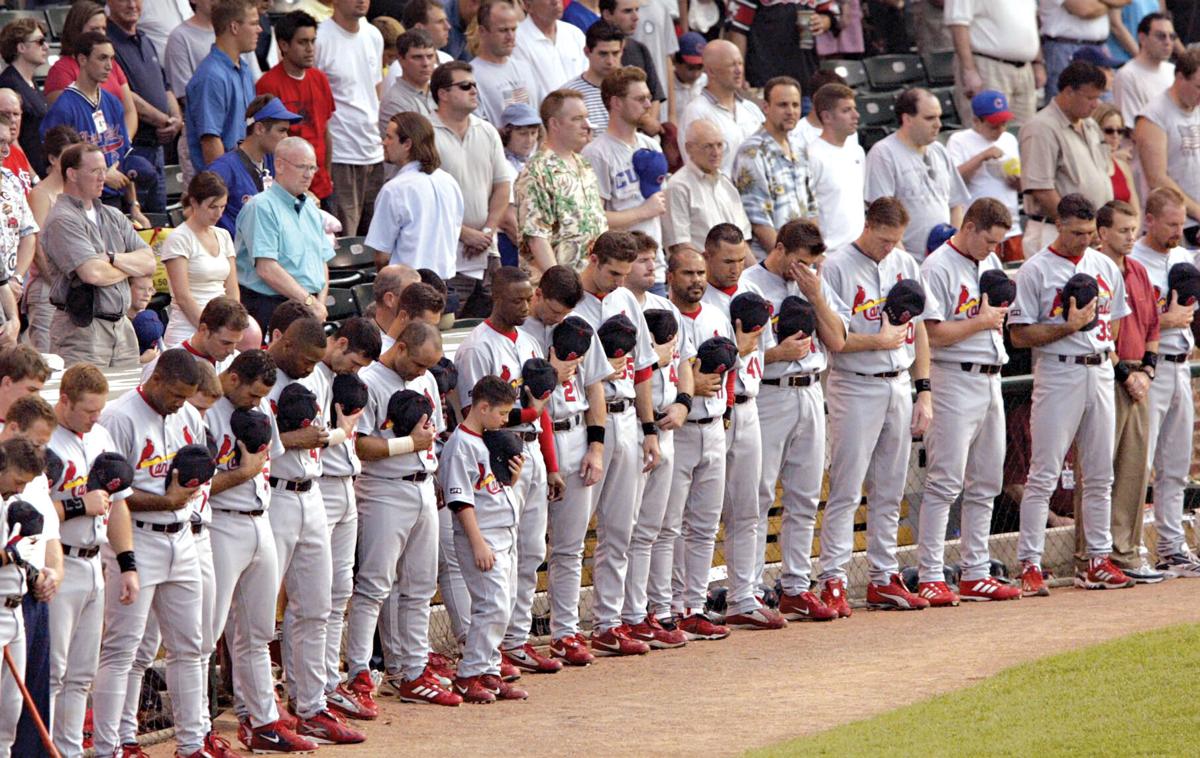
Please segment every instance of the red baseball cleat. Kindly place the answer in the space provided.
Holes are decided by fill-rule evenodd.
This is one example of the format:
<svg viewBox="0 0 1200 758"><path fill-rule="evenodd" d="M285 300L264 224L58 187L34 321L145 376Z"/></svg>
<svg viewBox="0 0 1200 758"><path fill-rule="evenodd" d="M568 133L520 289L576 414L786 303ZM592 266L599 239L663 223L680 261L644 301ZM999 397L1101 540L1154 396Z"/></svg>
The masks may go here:
<svg viewBox="0 0 1200 758"><path fill-rule="evenodd" d="M210 731L205 737L204 746L205 750L214 758L241 758L239 754L234 750L228 740L224 738L214 731Z"/></svg>
<svg viewBox="0 0 1200 758"><path fill-rule="evenodd" d="M311 753L318 749L317 743L312 740L301 737L285 726L281 720L255 729L249 729L249 740L242 740L253 753Z"/></svg>
<svg viewBox="0 0 1200 758"><path fill-rule="evenodd" d="M326 693L326 701L329 709L346 718L364 720L371 720L376 718L378 714L364 707L359 701L356 695L350 690L346 684L340 684L332 693Z"/></svg>
<svg viewBox="0 0 1200 758"><path fill-rule="evenodd" d="M635 639L629 635L628 631L619 626L600 632L594 631L591 637L591 646L595 655L608 656L641 655L649 652L650 646L646 643Z"/></svg>
<svg viewBox="0 0 1200 758"><path fill-rule="evenodd" d="M500 676L503 680L511 682L521 679L521 671L514 665L505 660L501 651L500 670Z"/></svg>
<svg viewBox="0 0 1200 758"><path fill-rule="evenodd" d="M378 706L373 696L375 689L369 670L363 669L354 676L345 687L353 697L364 714L363 718L372 719L378 717Z"/></svg>
<svg viewBox="0 0 1200 758"><path fill-rule="evenodd" d="M496 696L493 692L484 686L480 676L457 677L453 684L455 693L459 695L464 702L474 704L489 704L495 702Z"/></svg>
<svg viewBox="0 0 1200 758"><path fill-rule="evenodd" d="M443 686L438 678L432 672L428 666L421 676L415 679L402 682L399 688L399 697L402 702L415 703L423 703L453 707L461 705L463 698Z"/></svg>
<svg viewBox="0 0 1200 758"><path fill-rule="evenodd" d="M480 677L480 684L494 695L497 700L522 700L527 699L529 693L502 680L499 676L491 674L485 674Z"/></svg>
<svg viewBox="0 0 1200 758"><path fill-rule="evenodd" d="M445 688L451 687L455 675L456 663L452 657L436 652L431 652L428 657L428 668L442 683Z"/></svg>
<svg viewBox="0 0 1200 758"><path fill-rule="evenodd" d="M296 733L302 737L306 737L318 743L331 744L355 744L363 742L366 738L363 733L348 726L344 720L326 708L308 719L301 719Z"/></svg>
<svg viewBox="0 0 1200 758"><path fill-rule="evenodd" d="M898 573L893 573L887 584L881 585L869 583L867 589L867 600L869 608L887 610L922 610L930 606L928 601L908 591Z"/></svg>
<svg viewBox="0 0 1200 758"><path fill-rule="evenodd" d="M1024 597L1040 596L1041 597L1049 596L1050 593L1045 584L1041 567L1033 563L1025 562L1023 566L1021 577L1021 592Z"/></svg>
<svg viewBox="0 0 1200 758"><path fill-rule="evenodd" d="M820 599L823 604L836 611L839 617L846 618L851 616L852 610L849 604L844 582L839 579L828 579L822 585Z"/></svg>
<svg viewBox="0 0 1200 758"><path fill-rule="evenodd" d="M755 630L776 630L787 627L787 622L780 612L762 605L748 613L734 614L727 615L725 619L725 625L732 628Z"/></svg>
<svg viewBox="0 0 1200 758"><path fill-rule="evenodd" d="M937 581L933 582L919 582L917 595L928 602L930 607L953 607L959 605L959 596L954 593L944 581Z"/></svg>
<svg viewBox="0 0 1200 758"><path fill-rule="evenodd" d="M728 627L714 623L702 613L695 613L686 616L678 622L678 627L689 640L720 640L729 636L730 632Z"/></svg>
<svg viewBox="0 0 1200 758"><path fill-rule="evenodd" d="M993 577L989 576L978 580L961 580L959 595L962 601L978 602L983 601L1003 601L1019 599L1022 593L1020 588L1009 584L1002 583Z"/></svg>
<svg viewBox="0 0 1200 758"><path fill-rule="evenodd" d="M589 650L585 639L580 634L576 633L552 641L550 647L550 656L561 660L568 665L575 666L587 666L594 662L595 658Z"/></svg>
<svg viewBox="0 0 1200 758"><path fill-rule="evenodd" d="M149 758L149 756L141 747L139 743L130 743L121 745L121 758Z"/></svg>
<svg viewBox="0 0 1200 758"><path fill-rule="evenodd" d="M665 629L654 615L648 615L645 620L628 628L628 634L634 640L646 643L653 649L665 649L681 647L687 644L687 636L677 629L671 630Z"/></svg>
<svg viewBox="0 0 1200 758"><path fill-rule="evenodd" d="M1119 568L1113 564L1108 556L1091 558L1086 571L1077 573L1074 580L1075 587L1091 590L1116 589L1132 587L1136 583Z"/></svg>
<svg viewBox="0 0 1200 758"><path fill-rule="evenodd" d="M795 595L783 593L780 600L779 610L785 619L795 621L829 621L839 618L839 612L825 604L812 591L806 591Z"/></svg>
<svg viewBox="0 0 1200 758"><path fill-rule="evenodd" d="M528 642L520 647L502 650L502 660L522 670L534 673L556 673L561 670L563 666L562 662L541 654Z"/></svg>
<svg viewBox="0 0 1200 758"><path fill-rule="evenodd" d="M289 701L289 706L285 708L284 704L276 697L277 712L280 720L287 729L294 732L298 724L298 720L293 711L294 703Z"/></svg>

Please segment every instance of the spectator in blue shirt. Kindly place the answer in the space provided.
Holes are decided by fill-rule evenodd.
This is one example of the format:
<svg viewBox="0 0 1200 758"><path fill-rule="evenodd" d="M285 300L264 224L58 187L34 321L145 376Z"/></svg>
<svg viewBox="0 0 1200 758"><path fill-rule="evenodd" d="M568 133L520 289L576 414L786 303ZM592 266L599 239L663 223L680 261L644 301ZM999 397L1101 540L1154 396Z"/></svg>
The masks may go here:
<svg viewBox="0 0 1200 758"><path fill-rule="evenodd" d="M333 247L325 234L321 213L314 199L307 192L317 169L315 154L311 145L302 137L286 137L276 148L277 171L272 186L246 203L236 225L237 272L241 301L260 325L268 325L275 308L289 300L300 302L324 322L327 314L325 303L328 292L328 262L334 255Z"/></svg>
<svg viewBox="0 0 1200 758"><path fill-rule="evenodd" d="M240 56L255 51L261 28L256 0L219 0L212 9L212 23L216 38L208 56L198 65L186 88L186 128L189 156L196 172L204 170L220 156L236 147L246 134L244 113L255 93L253 73Z"/></svg>
<svg viewBox="0 0 1200 758"><path fill-rule="evenodd" d="M300 121L302 117L286 109L281 100L273 95L267 94L254 99L244 113L248 125L246 137L236 149L222 156L212 163L209 169L221 177L228 189L228 202L218 225L234 236L238 216L247 201L271 186L275 171L274 152L280 141L288 136L290 126Z"/></svg>

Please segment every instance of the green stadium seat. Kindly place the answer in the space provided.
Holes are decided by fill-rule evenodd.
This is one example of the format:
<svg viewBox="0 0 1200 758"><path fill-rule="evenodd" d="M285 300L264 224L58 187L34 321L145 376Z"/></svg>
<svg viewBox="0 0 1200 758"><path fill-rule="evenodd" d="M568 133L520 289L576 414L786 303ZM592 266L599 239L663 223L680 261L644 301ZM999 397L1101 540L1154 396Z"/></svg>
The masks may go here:
<svg viewBox="0 0 1200 758"><path fill-rule="evenodd" d="M856 97L856 103L860 118L860 126L896 125L895 106L895 97L893 93L859 93Z"/></svg>
<svg viewBox="0 0 1200 758"><path fill-rule="evenodd" d="M374 303L374 298L373 285L369 283L361 283L351 288L360 314L365 314L370 306Z"/></svg>
<svg viewBox="0 0 1200 758"><path fill-rule="evenodd" d="M364 237L342 237L337 239L335 247L335 256L328 263L329 269L356 269L374 266L374 255L364 246Z"/></svg>
<svg viewBox="0 0 1200 758"><path fill-rule="evenodd" d="M847 85L853 88L860 88L868 84L867 72L862 61L846 59L828 59L821 62L821 69L834 71L846 81Z"/></svg>
<svg viewBox="0 0 1200 758"><path fill-rule="evenodd" d="M932 86L945 86L954 84L954 51L939 51L922 56L923 63L928 83Z"/></svg>
<svg viewBox="0 0 1200 758"><path fill-rule="evenodd" d="M352 290L344 288L338 288L330 287L326 301L327 313L326 322L337 322L360 315Z"/></svg>
<svg viewBox="0 0 1200 758"><path fill-rule="evenodd" d="M896 54L892 55L881 55L866 59L864 63L871 88L877 91L886 91L900 89L925 82L924 68L919 57L913 54Z"/></svg>

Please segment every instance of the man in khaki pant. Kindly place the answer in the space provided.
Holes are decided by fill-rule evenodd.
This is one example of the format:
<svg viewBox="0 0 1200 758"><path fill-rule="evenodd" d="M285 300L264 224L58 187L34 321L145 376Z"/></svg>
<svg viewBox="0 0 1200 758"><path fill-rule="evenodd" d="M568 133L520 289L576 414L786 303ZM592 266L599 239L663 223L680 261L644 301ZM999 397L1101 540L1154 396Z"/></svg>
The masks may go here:
<svg viewBox="0 0 1200 758"><path fill-rule="evenodd" d="M1112 200L1097 213L1097 228L1101 242L1100 251L1109 256L1122 272L1131 313L1116 324L1115 408L1116 412L1111 522L1112 544L1111 560L1131 579L1139 583L1156 583L1165 577L1152 569L1141 554L1143 516L1146 497L1149 415L1148 393L1153 379L1159 339L1159 317L1156 297L1145 268L1130 256L1139 228L1139 212L1126 203ZM1076 488L1074 497L1075 515L1076 570L1086 570L1087 560L1082 527L1082 488ZM1077 469L1086 462L1077 461Z"/></svg>

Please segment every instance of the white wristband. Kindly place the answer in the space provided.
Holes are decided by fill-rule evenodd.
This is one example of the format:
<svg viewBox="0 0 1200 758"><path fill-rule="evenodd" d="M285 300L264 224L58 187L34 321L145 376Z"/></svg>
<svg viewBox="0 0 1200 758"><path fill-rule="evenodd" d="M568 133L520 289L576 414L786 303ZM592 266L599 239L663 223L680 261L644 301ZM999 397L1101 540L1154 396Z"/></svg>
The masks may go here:
<svg viewBox="0 0 1200 758"><path fill-rule="evenodd" d="M330 447L335 447L340 445L346 441L347 435L345 431L340 428L335 428L330 431L327 446Z"/></svg>
<svg viewBox="0 0 1200 758"><path fill-rule="evenodd" d="M407 436L402 438L393 438L388 440L388 455L393 456L405 454L413 452L415 448L414 442L411 436Z"/></svg>

